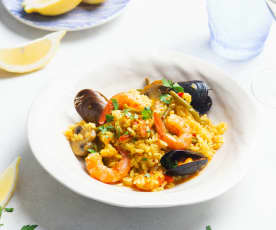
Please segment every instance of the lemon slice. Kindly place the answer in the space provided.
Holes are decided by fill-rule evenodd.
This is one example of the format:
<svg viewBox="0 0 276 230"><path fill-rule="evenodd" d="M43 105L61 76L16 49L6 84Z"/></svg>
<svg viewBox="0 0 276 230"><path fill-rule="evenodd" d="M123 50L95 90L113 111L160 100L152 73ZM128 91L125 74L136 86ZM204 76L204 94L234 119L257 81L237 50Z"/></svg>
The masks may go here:
<svg viewBox="0 0 276 230"><path fill-rule="evenodd" d="M17 159L13 162L10 165L0 176L0 206L3 207L6 205L12 196L15 190L18 177L19 166L21 159L21 157L17 157Z"/></svg>
<svg viewBox="0 0 276 230"><path fill-rule="evenodd" d="M82 0L24 0L22 4L26 13L32 13L36 12L43 15L53 16L63 14L75 8L81 1Z"/></svg>
<svg viewBox="0 0 276 230"><path fill-rule="evenodd" d="M100 4L106 1L104 0L82 0L83 3L92 4Z"/></svg>
<svg viewBox="0 0 276 230"><path fill-rule="evenodd" d="M42 38L35 40L24 45L13 48L0 48L0 68L1 68L9 72L21 73L34 71L43 67L49 62L56 52L59 46L60 42L64 35L65 35L66 31L62 31L58 32L52 33Z"/></svg>

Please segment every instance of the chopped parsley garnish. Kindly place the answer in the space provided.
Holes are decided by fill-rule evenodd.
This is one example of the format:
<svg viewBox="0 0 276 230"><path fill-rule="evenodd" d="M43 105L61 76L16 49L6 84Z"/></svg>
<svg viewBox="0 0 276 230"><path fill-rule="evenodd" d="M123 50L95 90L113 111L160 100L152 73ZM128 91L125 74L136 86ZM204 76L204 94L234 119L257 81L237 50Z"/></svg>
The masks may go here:
<svg viewBox="0 0 276 230"><path fill-rule="evenodd" d="M22 227L21 230L33 230L39 226L37 225L26 225Z"/></svg>
<svg viewBox="0 0 276 230"><path fill-rule="evenodd" d="M150 108L151 107L145 107L141 113L142 113L142 119L147 120L145 119L150 119L152 116L152 112Z"/></svg>
<svg viewBox="0 0 276 230"><path fill-rule="evenodd" d="M91 149L86 150L91 153L96 153L96 151L95 150L90 148Z"/></svg>
<svg viewBox="0 0 276 230"><path fill-rule="evenodd" d="M116 137L119 138L121 136L122 130L118 121L116 122L115 123L115 127Z"/></svg>
<svg viewBox="0 0 276 230"><path fill-rule="evenodd" d="M114 117L110 114L106 114L106 121L109 122L110 122L114 120Z"/></svg>
<svg viewBox="0 0 276 230"><path fill-rule="evenodd" d="M181 92L184 92L184 90L178 83L174 83L172 88L174 88L172 89L178 93Z"/></svg>
<svg viewBox="0 0 276 230"><path fill-rule="evenodd" d="M123 110L123 114L127 117L133 120L134 119L138 119L138 115L136 114L134 114L130 113L130 109L127 108Z"/></svg>
<svg viewBox="0 0 276 230"><path fill-rule="evenodd" d="M149 159L145 158L142 158L142 161L147 161Z"/></svg>
<svg viewBox="0 0 276 230"><path fill-rule="evenodd" d="M165 79L162 79L163 86L173 89L176 93L183 92L184 92L184 90L178 83L174 83L173 81Z"/></svg>
<svg viewBox="0 0 276 230"><path fill-rule="evenodd" d="M15 210L12 208L5 208L5 212L13 212Z"/></svg>
<svg viewBox="0 0 276 230"><path fill-rule="evenodd" d="M3 209L0 205L0 217L1 219Z"/></svg>
<svg viewBox="0 0 276 230"><path fill-rule="evenodd" d="M147 133L151 133L151 130L147 129L149 130L146 130Z"/></svg>
<svg viewBox="0 0 276 230"><path fill-rule="evenodd" d="M162 79L163 86L167 87L172 88L174 83L173 82L173 81L165 79Z"/></svg>
<svg viewBox="0 0 276 230"><path fill-rule="evenodd" d="M128 135L129 133L127 130L124 134L124 135Z"/></svg>
<svg viewBox="0 0 276 230"><path fill-rule="evenodd" d="M108 131L112 130L115 128L111 125L104 126L103 124L103 126L99 126L98 129L103 133L107 132Z"/></svg>
<svg viewBox="0 0 276 230"><path fill-rule="evenodd" d="M119 105L117 100L113 98L114 99L111 99L114 109L114 110L118 110L119 109Z"/></svg>
<svg viewBox="0 0 276 230"><path fill-rule="evenodd" d="M0 224L0 227L4 226L4 224Z"/></svg>
<svg viewBox="0 0 276 230"><path fill-rule="evenodd" d="M166 104L170 104L171 101L170 96L169 94L164 94L160 96L160 100Z"/></svg>
<svg viewBox="0 0 276 230"><path fill-rule="evenodd" d="M130 118L132 115L129 111L131 110L129 109L125 109L124 108L123 113L126 117Z"/></svg>
<svg viewBox="0 0 276 230"><path fill-rule="evenodd" d="M212 230L210 225L208 225L207 227L206 225L206 230Z"/></svg>

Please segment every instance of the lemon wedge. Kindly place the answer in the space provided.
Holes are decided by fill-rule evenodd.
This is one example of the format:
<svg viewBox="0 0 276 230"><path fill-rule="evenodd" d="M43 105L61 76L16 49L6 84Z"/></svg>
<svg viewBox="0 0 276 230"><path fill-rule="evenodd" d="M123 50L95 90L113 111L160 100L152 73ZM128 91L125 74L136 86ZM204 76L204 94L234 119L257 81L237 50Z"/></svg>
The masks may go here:
<svg viewBox="0 0 276 230"><path fill-rule="evenodd" d="M52 16L63 14L70 11L76 7L81 1L82 0L24 0L22 4L23 7L26 13L33 13L35 12L43 15Z"/></svg>
<svg viewBox="0 0 276 230"><path fill-rule="evenodd" d="M9 72L20 73L30 72L41 68L45 66L49 62L56 52L59 46L60 41L63 37L67 31L61 31L59 32L55 32L48 35L42 38L35 40L24 45L13 48L0 48L0 68L1 68Z"/></svg>
<svg viewBox="0 0 276 230"><path fill-rule="evenodd" d="M9 167L0 175L0 205L1 207L5 207L5 206L11 198L15 190L18 177L19 166L21 159L21 157L17 157L17 159L11 163Z"/></svg>
<svg viewBox="0 0 276 230"><path fill-rule="evenodd" d="M82 0L83 3L92 4L100 4L106 1L104 0Z"/></svg>

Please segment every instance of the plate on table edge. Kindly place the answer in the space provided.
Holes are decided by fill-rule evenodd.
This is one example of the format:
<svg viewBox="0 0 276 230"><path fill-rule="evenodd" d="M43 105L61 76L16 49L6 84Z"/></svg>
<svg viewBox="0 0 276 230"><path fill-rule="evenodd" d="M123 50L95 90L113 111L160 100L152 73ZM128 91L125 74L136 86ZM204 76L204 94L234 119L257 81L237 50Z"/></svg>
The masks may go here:
<svg viewBox="0 0 276 230"><path fill-rule="evenodd" d="M230 175L231 181L227 180L220 180L218 185L221 187L212 187L203 193L201 188L193 189L199 185L198 181L210 173L210 168L212 168L212 173L217 170L219 165L215 165L216 156L223 155L223 151L227 152L224 147L216 154L214 158L200 175L194 179L185 183L164 191L151 193L143 192L136 192L127 188L104 184L98 181L91 179L79 164L73 166L74 170L70 168L70 172L76 170L82 171L81 177L86 177L86 179L78 177L73 173L68 177L68 170L64 165L57 169L54 164L54 161L47 159L47 151L43 153L43 147L38 143L41 138L39 136L40 130L35 126L41 122L34 121L39 113L44 113L41 109L41 104L45 105L49 99L50 91L52 94L63 81L58 84L56 82L51 86L44 90L41 94L34 102L29 113L28 124L28 137L30 146L34 155L47 172L66 187L83 196L111 205L123 207L150 208L170 207L194 204L210 200L222 194L234 186L243 178L249 167L248 161L253 158L253 154L259 121L259 112L254 99L235 82L229 78L226 74L217 68L199 59L181 54L182 53L162 51L157 54L137 54L123 58L124 61L128 60L130 65L137 64L139 73L141 66L141 61L150 60L155 60L157 65L167 61L172 64L170 68L178 68L182 65L187 67L190 63L195 65L191 68L199 67L198 73L200 69L214 74L216 77L210 75L207 79L216 80L216 84L223 86L224 90L227 89L224 93L228 96L233 90L233 96L230 101L236 102L241 101L239 108L246 115L251 114L244 122L248 122L246 131L237 127L241 135L235 141L243 138L243 133L247 131L244 145L240 146L241 150L237 156L239 160L231 165L237 169L231 171ZM83 82L79 85L80 79L91 79L92 70L90 74L73 80L72 85L74 89L77 84L79 88L83 88ZM197 191L200 195L196 198L191 195L187 201L185 193L192 191ZM117 64L113 65L118 69L118 65L126 65L116 57ZM67 157L77 161L68 144L71 154ZM102 69L103 72L109 72L109 70L104 69L102 64L101 68L93 68L98 70ZM71 90L66 89L59 97L60 98ZM158 71L164 72L162 65ZM225 170L221 170L219 174L225 174ZM208 178L207 180L214 182L214 178ZM220 163L225 162L224 158L220 159ZM228 146L234 144L225 142ZM246 160L248 164L241 164ZM181 74L186 72L181 70ZM228 127L228 133L230 128L234 127ZM73 183L74 180L79 183ZM247 109L243 109L246 105ZM73 101L71 105L73 108ZM75 166L79 167L78 170ZM131 70L127 68L127 71Z"/></svg>

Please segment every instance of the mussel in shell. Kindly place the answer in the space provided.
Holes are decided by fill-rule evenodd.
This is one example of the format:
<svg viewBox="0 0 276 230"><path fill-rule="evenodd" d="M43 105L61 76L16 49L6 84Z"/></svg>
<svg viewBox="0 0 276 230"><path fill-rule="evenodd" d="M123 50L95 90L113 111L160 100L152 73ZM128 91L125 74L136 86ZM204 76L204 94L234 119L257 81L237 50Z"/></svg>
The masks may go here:
<svg viewBox="0 0 276 230"><path fill-rule="evenodd" d="M209 88L205 82L197 80L195 80L191 81L179 82L178 83L184 90L184 92L188 93L191 95L192 99L191 104L195 110L199 112L200 115L206 114L210 109L212 105L212 100L210 96L208 95L209 89Z"/></svg>
<svg viewBox="0 0 276 230"><path fill-rule="evenodd" d="M84 121L97 123L100 116L107 103L107 99L100 93L94 90L90 89L84 89L79 92L76 96L74 100L75 107L77 111Z"/></svg>
<svg viewBox="0 0 276 230"><path fill-rule="evenodd" d="M161 164L166 170L166 174L172 176L183 176L190 175L194 174L202 169L208 162L208 158L199 153L187 150L174 150L165 154L161 159Z"/></svg>

